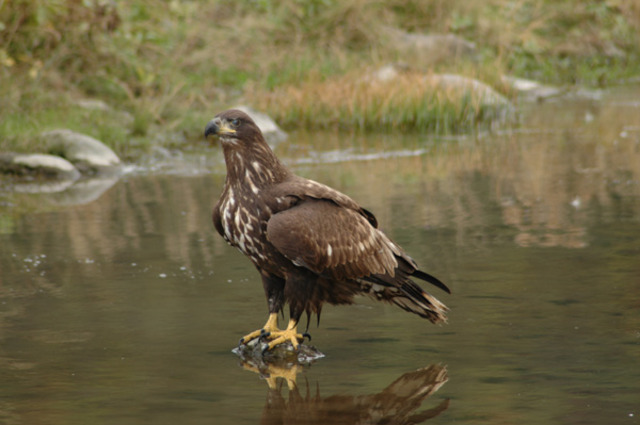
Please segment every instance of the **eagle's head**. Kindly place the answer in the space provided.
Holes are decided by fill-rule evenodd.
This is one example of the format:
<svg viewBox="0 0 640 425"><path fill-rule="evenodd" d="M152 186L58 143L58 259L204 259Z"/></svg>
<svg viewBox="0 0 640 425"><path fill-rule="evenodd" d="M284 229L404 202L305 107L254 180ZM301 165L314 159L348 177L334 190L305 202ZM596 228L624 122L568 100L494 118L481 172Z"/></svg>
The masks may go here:
<svg viewBox="0 0 640 425"><path fill-rule="evenodd" d="M239 110L231 109L220 113L213 118L205 127L205 138L211 136L215 136L219 138L223 145L237 145L249 143L259 143L264 141L261 131L249 115Z"/></svg>
<svg viewBox="0 0 640 425"><path fill-rule="evenodd" d="M229 181L245 181L248 171L252 176L252 181L255 186L267 182L281 181L291 173L280 162L266 142L261 131L249 115L239 110L231 109L217 114L205 127L205 138L216 137L221 141L227 168L227 176Z"/></svg>

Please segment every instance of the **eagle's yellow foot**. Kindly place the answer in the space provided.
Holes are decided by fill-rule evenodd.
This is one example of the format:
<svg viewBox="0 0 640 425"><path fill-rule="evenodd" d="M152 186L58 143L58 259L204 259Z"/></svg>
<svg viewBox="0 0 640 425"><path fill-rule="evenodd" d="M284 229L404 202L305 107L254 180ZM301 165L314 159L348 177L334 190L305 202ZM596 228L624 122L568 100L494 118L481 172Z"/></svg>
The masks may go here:
<svg viewBox="0 0 640 425"><path fill-rule="evenodd" d="M277 332L281 330L279 330L277 324L278 319L277 313L271 313L268 319L263 328L259 329L248 334L244 336L239 340L240 344L246 344L252 340L256 338L268 335L273 332Z"/></svg>
<svg viewBox="0 0 640 425"><path fill-rule="evenodd" d="M270 340L263 350L263 352L271 350L278 345L288 342L292 344L293 348L297 350L300 342L302 342L306 336L311 340L311 336L307 333L301 334L297 332L297 321L291 319L286 330L277 330L264 335L266 337Z"/></svg>

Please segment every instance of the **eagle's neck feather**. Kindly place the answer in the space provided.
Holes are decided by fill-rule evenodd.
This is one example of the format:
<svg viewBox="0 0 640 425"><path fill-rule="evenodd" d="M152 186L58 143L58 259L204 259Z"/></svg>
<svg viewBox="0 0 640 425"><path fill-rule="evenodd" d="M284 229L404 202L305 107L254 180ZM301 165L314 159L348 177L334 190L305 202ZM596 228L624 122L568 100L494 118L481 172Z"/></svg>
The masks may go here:
<svg viewBox="0 0 640 425"><path fill-rule="evenodd" d="M260 189L270 185L280 183L290 176L290 172L279 160L265 141L261 138L257 138L253 142L244 144L235 143L233 144L223 144L224 155L227 170L226 185L228 186L248 189L256 193Z"/></svg>

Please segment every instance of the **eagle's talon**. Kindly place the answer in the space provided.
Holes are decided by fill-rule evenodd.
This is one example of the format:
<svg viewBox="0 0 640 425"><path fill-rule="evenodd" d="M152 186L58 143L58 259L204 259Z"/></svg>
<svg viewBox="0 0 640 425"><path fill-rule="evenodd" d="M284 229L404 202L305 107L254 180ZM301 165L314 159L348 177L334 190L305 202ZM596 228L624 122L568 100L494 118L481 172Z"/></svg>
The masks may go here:
<svg viewBox="0 0 640 425"><path fill-rule="evenodd" d="M302 335L302 340L303 342L305 337L308 338L309 341L311 341L311 336L308 332L304 332Z"/></svg>
<svg viewBox="0 0 640 425"><path fill-rule="evenodd" d="M270 336L271 336L271 332L264 332L258 337L258 341L261 342L268 341Z"/></svg>
<svg viewBox="0 0 640 425"><path fill-rule="evenodd" d="M294 350L298 349L300 343L304 341L305 336L310 338L309 333L301 334L297 332L297 320L290 319L287 329L281 330L273 327L270 332L266 332L261 335L261 343L263 337L269 342L266 342L266 348L263 344L262 349L263 354L268 351L272 350L279 345L290 343Z"/></svg>
<svg viewBox="0 0 640 425"><path fill-rule="evenodd" d="M260 342L264 337L269 337L272 331L278 331L277 322L277 314L272 313L263 327L248 334L240 338L240 345L246 345L256 339Z"/></svg>

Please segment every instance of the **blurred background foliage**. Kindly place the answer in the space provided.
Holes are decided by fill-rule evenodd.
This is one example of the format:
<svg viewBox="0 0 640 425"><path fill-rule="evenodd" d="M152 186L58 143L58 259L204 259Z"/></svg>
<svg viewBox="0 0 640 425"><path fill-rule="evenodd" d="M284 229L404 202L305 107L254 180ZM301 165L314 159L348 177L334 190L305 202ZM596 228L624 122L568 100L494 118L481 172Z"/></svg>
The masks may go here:
<svg viewBox="0 0 640 425"><path fill-rule="evenodd" d="M618 83L640 75L640 3L635 0L569 1L540 0L400 0L378 1L352 0L262 0L236 1L172 0L166 1L136 0L0 0L0 150L28 148L28 140L33 133L55 126L70 126L100 137L110 144L147 143L148 136L159 131L180 133L190 140L199 137L200 127L217 109L248 100L272 109L283 107L266 101L273 91L312 86L394 62L410 63L415 71L459 73L491 82L503 74L537 79L547 83L600 86ZM413 33L455 34L476 44L477 52L473 60L422 64L417 59L402 53L385 34L385 27ZM78 110L77 99L100 99L110 107L95 111ZM305 103L292 106L305 111L311 105ZM314 102L311 95L303 102Z"/></svg>

